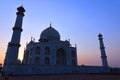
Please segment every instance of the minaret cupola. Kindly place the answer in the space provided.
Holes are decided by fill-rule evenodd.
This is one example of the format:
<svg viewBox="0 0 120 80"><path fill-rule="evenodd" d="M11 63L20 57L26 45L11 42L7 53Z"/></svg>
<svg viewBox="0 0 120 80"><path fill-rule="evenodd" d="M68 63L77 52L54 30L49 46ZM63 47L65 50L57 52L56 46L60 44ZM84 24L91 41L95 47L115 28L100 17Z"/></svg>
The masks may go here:
<svg viewBox="0 0 120 80"><path fill-rule="evenodd" d="M22 13L26 12L25 11L24 7L22 6L21 6L16 9L18 10L17 14Z"/></svg>

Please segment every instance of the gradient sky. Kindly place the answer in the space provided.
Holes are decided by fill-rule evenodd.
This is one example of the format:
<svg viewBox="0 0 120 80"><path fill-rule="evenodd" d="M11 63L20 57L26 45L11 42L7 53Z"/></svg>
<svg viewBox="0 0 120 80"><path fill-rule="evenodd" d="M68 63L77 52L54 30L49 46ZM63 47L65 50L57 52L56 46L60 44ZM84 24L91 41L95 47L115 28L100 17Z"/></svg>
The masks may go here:
<svg viewBox="0 0 120 80"><path fill-rule="evenodd" d="M103 38L108 59L108 62L111 67L120 67L120 0L1 0L0 3L0 54L0 63L3 63L8 43L11 39L12 33L12 29L14 25L16 17L16 8L22 5L23 5L26 10L24 19L23 24L23 30L21 38L21 47L19 53L19 57L22 61L23 51L27 41L28 43L33 35L34 39L35 37L35 41L38 41L40 34L45 28L49 27L50 22L52 22L52 26L59 32L61 36L61 40L71 39L70 40L71 43L74 47L76 43L77 45L77 49L78 61L79 65L102 65L101 60L98 39L97 35L101 33L103 34Z"/></svg>

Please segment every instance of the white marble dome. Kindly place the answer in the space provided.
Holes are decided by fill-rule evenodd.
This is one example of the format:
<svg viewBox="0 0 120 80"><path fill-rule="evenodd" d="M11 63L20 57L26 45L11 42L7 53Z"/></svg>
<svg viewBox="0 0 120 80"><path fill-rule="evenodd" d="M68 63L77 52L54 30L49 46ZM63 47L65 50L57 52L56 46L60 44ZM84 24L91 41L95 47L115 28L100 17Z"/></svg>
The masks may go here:
<svg viewBox="0 0 120 80"><path fill-rule="evenodd" d="M40 39L55 40L60 40L60 36L59 32L52 27L51 28L51 24L50 27L46 28L45 30L41 32Z"/></svg>

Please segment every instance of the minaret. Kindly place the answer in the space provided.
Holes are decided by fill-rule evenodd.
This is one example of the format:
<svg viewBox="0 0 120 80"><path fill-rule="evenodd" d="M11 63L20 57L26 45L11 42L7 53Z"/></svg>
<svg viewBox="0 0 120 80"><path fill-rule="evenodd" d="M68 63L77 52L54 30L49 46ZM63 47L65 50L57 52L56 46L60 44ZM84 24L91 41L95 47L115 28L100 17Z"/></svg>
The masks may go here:
<svg viewBox="0 0 120 80"><path fill-rule="evenodd" d="M99 34L98 36L100 47L101 55L102 63L103 67L107 67L108 65L107 58L104 45L103 40L102 34Z"/></svg>
<svg viewBox="0 0 120 80"><path fill-rule="evenodd" d="M23 6L21 6L17 8L18 12L15 14L17 15L15 24L13 28L13 32L11 40L8 44L8 48L7 48L5 60L4 65L10 65L18 63L17 62L18 54L20 45L20 41L22 29L22 23L24 15L25 9L24 10Z"/></svg>

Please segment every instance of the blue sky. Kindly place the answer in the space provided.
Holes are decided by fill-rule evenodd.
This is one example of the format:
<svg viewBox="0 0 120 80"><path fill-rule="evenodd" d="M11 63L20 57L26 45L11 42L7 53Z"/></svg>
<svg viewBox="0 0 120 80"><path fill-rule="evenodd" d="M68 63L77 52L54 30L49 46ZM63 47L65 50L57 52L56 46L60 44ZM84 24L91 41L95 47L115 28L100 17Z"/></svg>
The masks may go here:
<svg viewBox="0 0 120 80"><path fill-rule="evenodd" d="M39 40L40 34L45 28L49 27L50 22L52 22L52 26L59 32L61 36L61 40L63 40L70 39L71 43L73 46L77 43L78 62L81 66L81 64L88 65L101 65L101 60L98 39L97 35L102 32L103 36L105 45L106 52L108 57L108 62L110 66L115 67L120 67L119 60L120 62L120 57L119 59L120 53L120 36L119 38L120 30L120 0L28 0L3 0L1 1L0 2L0 8L1 12L0 15L0 27L1 25L0 35L1 39L0 40L0 62L3 62L8 42L11 40L12 32L12 28L14 25L16 17L16 8L22 5L23 5L26 10L23 23L23 30L21 38L21 46L19 54L19 58L22 59L23 52L26 42L29 42L32 35L34 37L37 42Z"/></svg>

